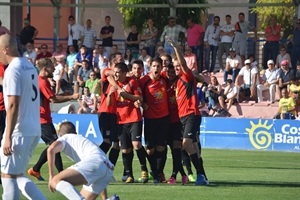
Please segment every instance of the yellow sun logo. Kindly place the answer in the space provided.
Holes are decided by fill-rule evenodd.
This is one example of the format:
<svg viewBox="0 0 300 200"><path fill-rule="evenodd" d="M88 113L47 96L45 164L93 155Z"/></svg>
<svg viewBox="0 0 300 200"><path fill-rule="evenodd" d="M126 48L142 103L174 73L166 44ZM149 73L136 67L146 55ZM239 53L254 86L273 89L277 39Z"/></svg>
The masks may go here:
<svg viewBox="0 0 300 200"><path fill-rule="evenodd" d="M267 126L268 120L265 120L262 124L262 120L260 118L259 121L257 124L255 124L251 121L250 120L251 128L246 128L247 133L248 131L250 141L253 146L257 149L265 149L269 147L271 143L272 139L271 135L269 130L271 129L273 125L272 124L268 125Z"/></svg>

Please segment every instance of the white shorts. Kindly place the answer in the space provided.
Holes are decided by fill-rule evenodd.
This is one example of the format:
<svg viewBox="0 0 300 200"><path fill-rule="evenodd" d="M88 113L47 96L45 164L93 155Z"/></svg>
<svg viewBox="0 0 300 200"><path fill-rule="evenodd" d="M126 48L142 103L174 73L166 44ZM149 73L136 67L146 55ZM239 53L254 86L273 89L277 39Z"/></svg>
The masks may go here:
<svg viewBox="0 0 300 200"><path fill-rule="evenodd" d="M95 194L100 194L107 186L112 180L113 178L113 173L112 169L113 169L112 165L109 161L107 162L104 161L98 157L90 157L75 164L69 167L69 168L73 169L77 171L84 176L88 183L86 185L82 185L84 189Z"/></svg>
<svg viewBox="0 0 300 200"><path fill-rule="evenodd" d="M236 49L236 54L240 55L244 55L245 56L247 52L247 41L234 41L232 45L232 47Z"/></svg>
<svg viewBox="0 0 300 200"><path fill-rule="evenodd" d="M11 156L6 156L3 154L3 150L1 147L1 172L7 174L15 175L24 174L24 173L31 158L32 154L36 147L40 139L40 136L28 136L24 137L18 136L13 136L12 139L12 148L13 152ZM2 144L1 146L3 147L5 137L3 137Z"/></svg>

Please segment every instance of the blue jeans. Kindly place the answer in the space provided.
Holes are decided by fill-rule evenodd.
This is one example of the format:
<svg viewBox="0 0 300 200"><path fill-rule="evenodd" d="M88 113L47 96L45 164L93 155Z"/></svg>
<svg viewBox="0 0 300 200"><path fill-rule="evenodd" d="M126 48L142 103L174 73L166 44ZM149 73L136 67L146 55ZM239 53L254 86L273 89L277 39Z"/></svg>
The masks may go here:
<svg viewBox="0 0 300 200"><path fill-rule="evenodd" d="M240 69L235 68L233 69L228 70L230 71L225 70L224 73L224 83L226 83L228 75L228 74L232 75L232 80L234 84L236 79L236 78L240 70Z"/></svg>
<svg viewBox="0 0 300 200"><path fill-rule="evenodd" d="M292 62L292 68L295 69L296 69L297 61L299 61L300 59L300 46L294 46L292 52L292 58L291 56Z"/></svg>
<svg viewBox="0 0 300 200"><path fill-rule="evenodd" d="M266 69L268 68L267 65L267 61L271 59L272 60L275 62L276 62L277 57L279 53L279 41L275 41L269 42L267 41L264 46L263 56L264 60L263 66L265 70Z"/></svg>
<svg viewBox="0 0 300 200"><path fill-rule="evenodd" d="M216 60L218 48L218 46L215 46L211 45L207 48L205 48L205 68L209 70L209 72L213 72L215 67ZM210 60L210 52L211 54L211 64L209 68Z"/></svg>
<svg viewBox="0 0 300 200"><path fill-rule="evenodd" d="M211 109L215 107L216 105L215 99L209 96L208 99L208 109Z"/></svg>
<svg viewBox="0 0 300 200"><path fill-rule="evenodd" d="M147 49L146 50L148 55L150 55L153 59L155 56L155 52L156 46L147 46L143 48Z"/></svg>
<svg viewBox="0 0 300 200"><path fill-rule="evenodd" d="M198 72L202 72L204 70L203 67L203 48L204 46L202 45L198 45L200 46L193 46L189 47L193 50L192 51L196 56L197 60Z"/></svg>

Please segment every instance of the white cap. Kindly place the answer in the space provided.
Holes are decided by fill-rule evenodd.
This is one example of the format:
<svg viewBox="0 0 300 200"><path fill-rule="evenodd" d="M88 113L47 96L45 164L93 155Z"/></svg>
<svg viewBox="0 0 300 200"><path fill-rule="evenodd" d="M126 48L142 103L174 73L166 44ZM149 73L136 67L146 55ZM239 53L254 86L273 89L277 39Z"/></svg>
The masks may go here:
<svg viewBox="0 0 300 200"><path fill-rule="evenodd" d="M246 59L244 63L245 65L250 64L251 64L251 63L250 59Z"/></svg>
<svg viewBox="0 0 300 200"><path fill-rule="evenodd" d="M267 64L269 65L270 64L274 64L274 61L272 60L268 60Z"/></svg>

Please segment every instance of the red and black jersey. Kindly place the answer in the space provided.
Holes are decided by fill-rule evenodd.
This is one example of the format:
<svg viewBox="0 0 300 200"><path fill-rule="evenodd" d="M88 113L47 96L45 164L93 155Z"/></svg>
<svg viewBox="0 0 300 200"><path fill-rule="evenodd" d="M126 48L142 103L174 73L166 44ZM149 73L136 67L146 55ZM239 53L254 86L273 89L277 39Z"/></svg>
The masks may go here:
<svg viewBox="0 0 300 200"><path fill-rule="evenodd" d="M168 101L169 119L170 123L175 123L180 121L178 113L178 108L176 100L176 82L167 82L167 89Z"/></svg>
<svg viewBox="0 0 300 200"><path fill-rule="evenodd" d="M100 102L98 109L98 112L103 113L114 113L116 112L116 108L115 105L107 106L106 99L109 89L109 83L106 75L105 74L106 71L111 70L108 68L106 68L102 70L101 79L101 92L102 90Z"/></svg>
<svg viewBox="0 0 300 200"><path fill-rule="evenodd" d="M182 72L179 76L178 81L177 79L176 98L178 107L178 111L179 117L183 117L193 113L193 114L198 115L200 115L200 110L199 112L198 105L197 94L196 85L197 83L191 70L189 70L186 74Z"/></svg>
<svg viewBox="0 0 300 200"><path fill-rule="evenodd" d="M153 80L148 76L150 75L145 75L144 77L139 80L140 85L143 93L143 101L148 104L148 109L144 110L143 109L143 114L144 118L148 118L152 119L165 117L169 114L168 109L168 103L167 92L166 81L162 77L157 80Z"/></svg>
<svg viewBox="0 0 300 200"><path fill-rule="evenodd" d="M118 124L124 124L142 121L142 117L140 108L136 108L134 105L134 102L129 100L125 99L116 92L115 91L116 107L118 120ZM130 94L142 96L141 88L140 88L139 84L136 80L132 78L128 78L125 82L121 83L122 82L118 82L118 85L125 91Z"/></svg>
<svg viewBox="0 0 300 200"><path fill-rule="evenodd" d="M50 98L54 96L56 96L55 95L47 78L46 78L39 76L38 79L39 83L40 97L40 123L43 124L48 123L52 123L51 111L50 106Z"/></svg>
<svg viewBox="0 0 300 200"><path fill-rule="evenodd" d="M4 111L5 109L3 94L3 88L1 84L0 87L0 111ZM5 67L0 61L0 76L3 80L4 75Z"/></svg>

